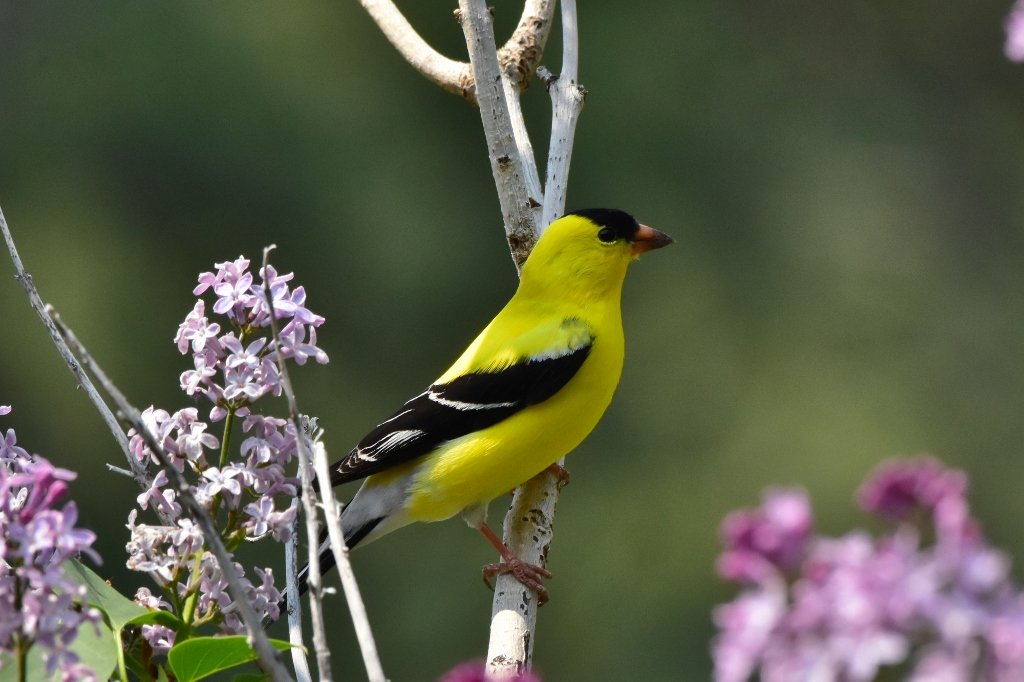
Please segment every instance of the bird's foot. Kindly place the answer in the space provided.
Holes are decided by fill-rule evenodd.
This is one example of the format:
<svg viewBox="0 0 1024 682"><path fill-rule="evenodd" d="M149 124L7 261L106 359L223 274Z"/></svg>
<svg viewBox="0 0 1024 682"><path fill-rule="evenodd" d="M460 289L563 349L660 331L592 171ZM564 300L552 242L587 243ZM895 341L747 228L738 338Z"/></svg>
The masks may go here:
<svg viewBox="0 0 1024 682"><path fill-rule="evenodd" d="M528 563L518 558L496 535L486 523L482 523L478 528L485 537L498 551L502 558L502 562L485 565L482 573L484 582L493 590L492 580L495 576L506 573L510 573L522 584L536 593L538 598L538 605L542 605L549 600L548 592L543 583L544 579L553 578L552 574L543 567Z"/></svg>
<svg viewBox="0 0 1024 682"><path fill-rule="evenodd" d="M515 557L497 563L488 564L483 567L482 574L485 583L491 590L495 589L492 581L496 576L506 573L510 573L523 585L536 593L538 600L538 605L542 605L549 601L549 594L542 580L553 578L551 572L539 566L525 562Z"/></svg>

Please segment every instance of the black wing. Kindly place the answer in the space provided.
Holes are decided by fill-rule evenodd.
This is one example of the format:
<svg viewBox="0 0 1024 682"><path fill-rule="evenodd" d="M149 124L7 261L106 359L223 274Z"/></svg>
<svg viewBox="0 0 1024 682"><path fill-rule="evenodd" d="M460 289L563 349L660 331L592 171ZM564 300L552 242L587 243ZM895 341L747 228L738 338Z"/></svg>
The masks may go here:
<svg viewBox="0 0 1024 682"><path fill-rule="evenodd" d="M366 477L428 453L443 443L496 424L528 406L542 402L553 396L574 376L588 356L593 344L593 336L587 342L554 357L536 357L493 372L476 372L459 377L446 384L435 384L407 402L388 419L377 426L341 461L332 466L332 486Z"/></svg>

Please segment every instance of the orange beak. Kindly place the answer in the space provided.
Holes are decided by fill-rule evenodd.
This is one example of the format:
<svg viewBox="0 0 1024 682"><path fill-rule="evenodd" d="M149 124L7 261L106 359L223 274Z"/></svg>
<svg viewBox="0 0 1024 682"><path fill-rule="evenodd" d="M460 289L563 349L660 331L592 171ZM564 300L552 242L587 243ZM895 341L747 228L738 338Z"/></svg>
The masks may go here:
<svg viewBox="0 0 1024 682"><path fill-rule="evenodd" d="M634 255L639 255L648 251L661 248L672 243L673 239L665 233L645 225L641 224L632 241L632 251Z"/></svg>

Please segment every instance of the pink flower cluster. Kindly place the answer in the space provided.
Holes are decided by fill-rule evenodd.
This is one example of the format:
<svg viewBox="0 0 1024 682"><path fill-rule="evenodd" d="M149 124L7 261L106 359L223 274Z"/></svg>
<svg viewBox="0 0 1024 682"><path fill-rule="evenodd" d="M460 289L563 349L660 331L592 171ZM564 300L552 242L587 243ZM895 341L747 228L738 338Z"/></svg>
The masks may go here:
<svg viewBox="0 0 1024 682"><path fill-rule="evenodd" d="M976 520L968 513L966 475L929 457L883 463L857 493L861 507L891 524L879 537L857 530L837 538L813 535L812 511L805 492L797 489L768 489L759 508L734 512L722 524L725 549L717 563L720 575L743 586L736 599L715 609L714 619L719 629L712 648L717 682L739 682L755 677L766 682L839 678L853 682L874 680L883 669L898 672L898 679L1007 682L1024 679L1024 595L1011 578L1009 558L987 543Z"/></svg>
<svg viewBox="0 0 1024 682"><path fill-rule="evenodd" d="M296 451L296 433L290 421L253 412L253 404L266 395L280 395L282 388L277 362L282 359L304 364L309 359L326 364L328 356L316 346L316 330L325 320L305 307L306 294L302 286L291 288L292 274L280 275L270 266L260 273L271 295L268 302L263 283L255 281L247 259L241 258L217 264L217 271L202 273L194 292L198 297L211 290L215 297L208 319L206 302L200 298L179 328L174 340L181 354L191 354L193 368L181 374L180 385L189 396L205 396L213 405L209 417L211 423L225 420L226 432L235 418L241 418L244 437L235 456L200 417L197 408L186 408L173 413L151 407L143 412L143 421L167 454L173 466L189 479L191 493L221 524L221 533L229 549L266 536L287 542L297 508L288 506L297 493L297 481L285 473ZM130 515L129 568L150 573L168 599L153 598L147 591L136 597L142 604L177 611L188 595L197 595L192 615L197 623L215 621L226 634L243 631L215 557L205 552L202 535L183 514L176 492L164 470L158 470L149 488L137 498L141 510L152 510L162 519L160 526L137 523L138 509ZM270 569L255 568L258 585L242 578L250 600L260 617L278 618L280 597ZM158 654L174 644L174 631L162 626L147 626L144 635ZM141 462L149 464L158 461L141 435L130 431L130 451ZM271 337L271 308L279 323L279 344Z"/></svg>
<svg viewBox="0 0 1024 682"><path fill-rule="evenodd" d="M91 548L96 534L76 527L78 515L74 501L61 504L68 494L68 482L77 476L72 472L54 467L46 459L31 455L17 444L15 431L9 428L0 440L0 649L10 653L33 646L42 647L49 677L59 672L63 680L96 680L95 674L78 662L77 656L69 648L82 624L99 623L100 612L83 605L86 588L63 575L62 563L83 553L99 565L100 559ZM0 406L0 416L10 413L10 406Z"/></svg>
<svg viewBox="0 0 1024 682"><path fill-rule="evenodd" d="M1007 58L1015 62L1024 62L1024 0L1017 0L1005 21L1006 40L1004 50Z"/></svg>

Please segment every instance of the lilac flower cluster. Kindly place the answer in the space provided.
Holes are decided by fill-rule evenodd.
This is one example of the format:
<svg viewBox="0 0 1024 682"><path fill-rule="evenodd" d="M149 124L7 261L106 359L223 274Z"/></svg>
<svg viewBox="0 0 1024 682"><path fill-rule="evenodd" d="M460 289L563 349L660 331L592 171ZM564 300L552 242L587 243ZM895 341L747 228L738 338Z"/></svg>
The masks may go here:
<svg viewBox="0 0 1024 682"><path fill-rule="evenodd" d="M1006 40L1004 50L1006 57L1012 61L1019 62L1024 62L1024 0L1017 0L1005 21Z"/></svg>
<svg viewBox="0 0 1024 682"><path fill-rule="evenodd" d="M884 463L858 491L859 506L890 523L886 532L877 537L859 530L837 538L814 536L812 512L806 493L797 489L768 489L759 509L735 511L722 523L724 549L717 566L721 576L744 585L736 599L715 609L714 619L720 631L713 643L716 682L740 682L756 675L765 682L828 679L856 681L874 680L883 668L889 668L910 682L975 680L1001 682L1024 679L1024 594L1010 578L1010 559L987 543L966 504L967 480L962 471L947 468L931 457Z"/></svg>
<svg viewBox="0 0 1024 682"><path fill-rule="evenodd" d="M181 354L192 353L194 368L183 373L180 380L181 387L189 395L203 394L215 405L210 417L213 422L220 421L232 409L242 408L266 394L281 395L281 386L277 368L278 357L292 359L301 366L311 357L321 364L328 362L327 356L317 345L316 328L323 324L324 318L305 308L305 289L301 286L289 289L293 274L279 275L270 265L261 275L268 285L272 300L268 304L262 284L255 285L247 259L240 257L234 261L217 264L218 271L202 273L193 292L198 297L211 288L217 298L212 308L213 313L225 316L232 329L221 335L221 324L207 320L204 300L199 299L178 330L175 341ZM289 321L279 330L280 346L269 338L271 302L277 319Z"/></svg>
<svg viewBox="0 0 1024 682"><path fill-rule="evenodd" d="M220 522L221 535L232 552L244 541L270 536L279 541L289 540L289 526L298 510L287 505L297 494L297 481L285 472L296 451L296 434L292 422L253 412L252 405L266 395L280 395L282 388L278 360L292 360L301 365L311 358L322 365L329 359L316 345L316 330L325 320L305 307L305 288L290 286L293 274L280 275L270 266L260 273L271 294L268 302L262 282L256 284L247 259L241 258L217 264L217 271L202 273L194 292L198 297L211 290L215 297L209 319L205 301L200 298L179 328L174 340L181 354L191 354L194 367L181 375L180 386L190 396L203 396L212 403L209 423L224 422L223 440L214 435L195 407L171 413L152 407L144 411L142 420L169 457L171 464L189 480L192 495ZM135 600L149 607L174 611L190 619L189 626L215 621L226 634L243 631L216 559L204 550L203 536L184 514L176 492L164 470L158 470L149 488L138 497L139 508L156 512L162 522L159 526L137 523L138 509L129 518L128 568L148 572L163 590L166 601L141 589ZM278 618L280 597L270 569L255 568L258 585L243 577L249 600L261 617ZM146 626L144 636L158 654L173 646L175 633L165 626ZM130 451L142 463L158 462L140 434L130 431ZM234 458L228 443L234 419L241 418L244 438ZM270 335L271 307L279 323L279 343Z"/></svg>
<svg viewBox="0 0 1024 682"><path fill-rule="evenodd" d="M97 565L101 560L91 548L96 534L76 527L78 514L75 503L70 501L60 507L68 492L67 482L77 477L73 472L54 467L43 458L31 455L17 444L15 431L9 428L0 440L0 648L15 658L33 645L42 647L48 676L59 672L63 680L96 680L96 675L79 662L75 653L68 648L83 624L100 622L100 612L82 605L87 589L63 575L61 567L66 560L86 553ZM0 415L9 414L10 406L0 406Z"/></svg>

